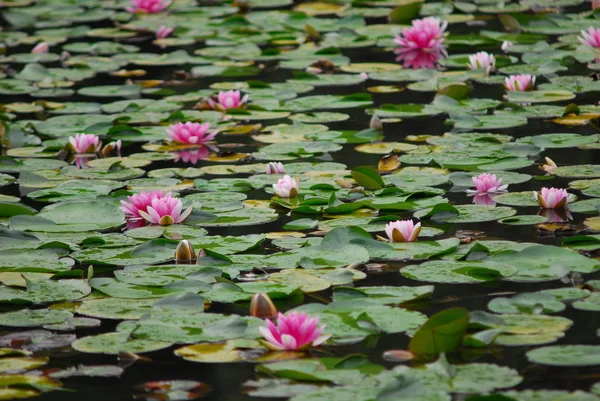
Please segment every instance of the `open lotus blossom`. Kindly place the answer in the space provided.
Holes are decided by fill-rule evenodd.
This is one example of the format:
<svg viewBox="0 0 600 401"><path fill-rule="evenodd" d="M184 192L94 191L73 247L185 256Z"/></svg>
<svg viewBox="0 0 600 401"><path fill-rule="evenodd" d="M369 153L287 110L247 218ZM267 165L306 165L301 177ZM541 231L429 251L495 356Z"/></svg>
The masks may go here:
<svg viewBox="0 0 600 401"><path fill-rule="evenodd" d="M238 108L242 107L248 100L248 95L241 97L240 91L236 90L230 90L228 91L220 91L216 97L216 100L210 97L208 99L208 103L213 109L222 111L227 109Z"/></svg>
<svg viewBox="0 0 600 401"><path fill-rule="evenodd" d="M509 41L503 41L503 42L501 45L501 50L506 53L508 53L510 49L514 44L513 42Z"/></svg>
<svg viewBox="0 0 600 401"><path fill-rule="evenodd" d="M413 220L398 220L388 223L385 227L385 231L389 238L391 242L412 242L416 241L421 230L421 223L414 224Z"/></svg>
<svg viewBox="0 0 600 401"><path fill-rule="evenodd" d="M519 75L512 75L505 78L504 86L507 91L529 91L533 89L535 82L536 77L528 74L523 74Z"/></svg>
<svg viewBox="0 0 600 401"><path fill-rule="evenodd" d="M266 173L267 175L274 174L285 174L285 170L284 165L280 162L269 162L266 167Z"/></svg>
<svg viewBox="0 0 600 401"><path fill-rule="evenodd" d="M543 187L540 192L534 191L534 197L538 202L541 207L545 209L556 209L565 208L567 205L574 197L565 190L556 188L549 188Z"/></svg>
<svg viewBox="0 0 600 401"><path fill-rule="evenodd" d="M411 27L404 28L401 34L394 39L399 48L394 50L398 56L396 61L403 62L404 66L410 68L434 68L438 60L447 56L446 48L444 44L446 35L445 30L447 26L447 22L434 17L428 17L423 19L413 20Z"/></svg>
<svg viewBox="0 0 600 401"><path fill-rule="evenodd" d="M484 173L477 176L472 177L472 181L476 189L474 190L467 190L467 192L472 193L482 194L487 193L496 193L504 191L508 186L507 184L503 185L502 182L502 178L497 177L493 174Z"/></svg>
<svg viewBox="0 0 600 401"><path fill-rule="evenodd" d="M157 13L162 11L166 8L171 4L172 0L131 0L131 6L127 8L127 11L134 13Z"/></svg>
<svg viewBox="0 0 600 401"><path fill-rule="evenodd" d="M471 69L484 69L486 76L495 69L495 64L496 60L494 55L486 52L479 52L469 56L469 60L468 67Z"/></svg>
<svg viewBox="0 0 600 401"><path fill-rule="evenodd" d="M289 175L285 175L283 178L279 179L277 183L273 184L273 188L276 195L281 198L293 198L297 196L299 192L299 185L298 181L294 178L290 177Z"/></svg>
<svg viewBox="0 0 600 401"><path fill-rule="evenodd" d="M151 205L147 207L146 211L139 210L139 214L148 222L154 225L163 225L161 226L183 223L181 222L185 221L192 211L192 206L182 212L183 204L180 199L172 197L170 192L163 196L165 197L152 199Z"/></svg>
<svg viewBox="0 0 600 401"><path fill-rule="evenodd" d="M121 200L121 205L120 209L124 212L127 219L141 219L143 218L139 211L147 211L147 208L152 205L152 200L159 199L164 197L164 192L161 190L155 190L153 191L141 191L141 192L128 197L129 202Z"/></svg>
<svg viewBox="0 0 600 401"><path fill-rule="evenodd" d="M68 140L68 146L70 150L74 153L79 154L91 154L95 153L101 149L102 143L99 139L99 137L93 134L80 133L74 136L70 136Z"/></svg>
<svg viewBox="0 0 600 401"><path fill-rule="evenodd" d="M157 39L161 39L170 36L174 29L172 28L167 27L163 25L161 25L158 29L155 34Z"/></svg>
<svg viewBox="0 0 600 401"><path fill-rule="evenodd" d="M211 151L209 147L205 146L193 150L181 151L175 153L176 157L174 161L177 162L181 161L185 163L197 164L200 160L204 160L209 156Z"/></svg>
<svg viewBox="0 0 600 401"><path fill-rule="evenodd" d="M545 164L544 164L541 166L540 166L542 170L546 171L544 172L549 172L558 167L555 162L551 159L547 157L545 157Z"/></svg>
<svg viewBox="0 0 600 401"><path fill-rule="evenodd" d="M42 42L38 44L31 50L31 53L39 54L48 53L49 49L49 47L48 43L44 42Z"/></svg>
<svg viewBox="0 0 600 401"><path fill-rule="evenodd" d="M600 48L600 28L596 28L590 27L587 31L583 30L581 31L582 37L578 37L578 40L582 43L590 46L594 48Z"/></svg>
<svg viewBox="0 0 600 401"><path fill-rule="evenodd" d="M175 142L181 144L203 144L212 140L218 133L216 130L209 133L210 123L205 123L201 124L196 122L189 122L183 123L179 122L168 127L166 131L169 137Z"/></svg>
<svg viewBox="0 0 600 401"><path fill-rule="evenodd" d="M305 350L313 346L318 346L328 339L331 335L322 335L325 329L325 325L318 326L319 321L319 317L311 317L303 312L291 312L286 315L279 313L277 316L277 325L266 318L267 327L258 327L265 340L263 344L272 350Z"/></svg>
<svg viewBox="0 0 600 401"><path fill-rule="evenodd" d="M492 195L488 193L476 193L473 197L473 204L489 206L494 206L497 204L494 200Z"/></svg>

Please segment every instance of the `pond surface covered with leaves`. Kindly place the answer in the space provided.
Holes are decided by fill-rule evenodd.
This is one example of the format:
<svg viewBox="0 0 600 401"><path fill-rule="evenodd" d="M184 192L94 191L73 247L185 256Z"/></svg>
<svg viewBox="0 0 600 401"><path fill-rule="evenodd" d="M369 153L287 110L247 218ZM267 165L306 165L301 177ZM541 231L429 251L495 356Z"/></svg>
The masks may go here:
<svg viewBox="0 0 600 401"><path fill-rule="evenodd" d="M436 2L408 0L372 0L305 2L282 0L213 1L3 0L3 29L0 33L0 327L0 400L36 397L48 400L184 400L202 398L216 400L407 401L600 401L600 158L600 79L600 4L577 0L549 0Z"/></svg>

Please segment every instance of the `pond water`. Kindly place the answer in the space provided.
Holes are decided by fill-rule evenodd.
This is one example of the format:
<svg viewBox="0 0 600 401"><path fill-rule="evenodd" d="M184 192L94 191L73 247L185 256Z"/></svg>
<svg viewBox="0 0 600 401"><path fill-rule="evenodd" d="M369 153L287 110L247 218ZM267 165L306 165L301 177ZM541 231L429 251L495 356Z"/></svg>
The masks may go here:
<svg viewBox="0 0 600 401"><path fill-rule="evenodd" d="M590 3L577 0L426 2L398 0L319 2L252 0L237 3L178 0L156 13L129 12L130 2L81 0L3 1L0 66L0 141L0 399L37 398L47 400L252 400L449 400L600 401L600 168L599 99L600 19ZM259 329L266 321L250 316L250 299L261 292L269 295L280 312L298 311L319 319L329 340L305 351L269 351ZM170 191L192 210L187 218L170 226L166 217L129 219L119 207L131 195L150 190ZM167 130L187 121L207 123L219 133L203 146L170 140ZM431 16L440 19L421 34L434 40L427 46L417 44L397 62L398 50L411 48L394 41ZM276 196L273 187L285 174L265 174L268 162L279 162L299 184L298 196ZM422 227L415 242L389 241L385 224L410 219ZM566 189L570 195L565 207L541 208L532 192L546 187ZM471 194L473 177L492 172L509 188L489 194ZM535 75L535 84L521 92L504 89L505 77L519 74ZM468 68L469 56L482 50L496 56L491 68ZM176 249L183 239L201 253L195 263L185 263ZM230 108L217 94L237 89L249 99ZM97 135L106 147L92 143L67 145L78 133ZM139 9L168 4L150 0L133 4ZM405 61L411 55L426 64L414 69ZM581 29L599 38L579 41ZM545 157L557 165L544 172Z"/></svg>

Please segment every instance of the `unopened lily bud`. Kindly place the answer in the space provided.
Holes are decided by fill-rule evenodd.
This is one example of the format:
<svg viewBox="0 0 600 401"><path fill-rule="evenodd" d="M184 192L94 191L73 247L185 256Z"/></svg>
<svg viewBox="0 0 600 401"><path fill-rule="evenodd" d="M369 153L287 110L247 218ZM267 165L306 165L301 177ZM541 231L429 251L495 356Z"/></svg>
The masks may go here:
<svg viewBox="0 0 600 401"><path fill-rule="evenodd" d="M195 251L192 245L189 241L185 240L181 240L178 245L175 252L175 262L179 264L187 264L192 263L195 259Z"/></svg>
<svg viewBox="0 0 600 401"><path fill-rule="evenodd" d="M104 157L116 156L120 156L121 147L122 145L121 140L117 140L109 143L102 148L101 152Z"/></svg>
<svg viewBox="0 0 600 401"><path fill-rule="evenodd" d="M205 250L206 249L200 249L198 252L197 258L196 260L196 264L200 264L201 257L202 258L208 256Z"/></svg>
<svg viewBox="0 0 600 401"><path fill-rule="evenodd" d="M266 293L258 293L253 296L250 305L250 314L251 316L263 319L266 318L273 318L277 316L278 311L271 299Z"/></svg>
<svg viewBox="0 0 600 401"><path fill-rule="evenodd" d="M370 121L369 127L370 129L374 129L380 132L383 132L383 125L380 118L376 115L373 115L373 116Z"/></svg>

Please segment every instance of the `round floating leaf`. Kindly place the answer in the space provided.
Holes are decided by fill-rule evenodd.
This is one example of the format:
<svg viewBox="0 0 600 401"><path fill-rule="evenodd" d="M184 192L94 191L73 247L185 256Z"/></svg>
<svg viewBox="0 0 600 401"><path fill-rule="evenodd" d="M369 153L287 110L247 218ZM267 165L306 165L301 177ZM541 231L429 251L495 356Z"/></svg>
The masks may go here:
<svg viewBox="0 0 600 401"><path fill-rule="evenodd" d="M544 365L559 366L591 366L600 364L600 346L594 345L561 345L557 346L550 346L534 349L526 353L527 358L532 362Z"/></svg>
<svg viewBox="0 0 600 401"><path fill-rule="evenodd" d="M0 325L11 327L33 327L48 324L56 324L61 323L73 316L72 313L65 310L55 309L56 310L42 309L32 310L28 309L24 309L13 312L8 312L0 314Z"/></svg>
<svg viewBox="0 0 600 401"><path fill-rule="evenodd" d="M99 354L118 354L122 352L141 353L156 351L171 346L171 343L160 341L130 338L130 332L117 332L115 333L108 333L92 336L83 337L73 342L72 347L79 352Z"/></svg>

